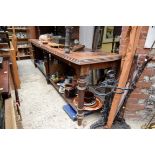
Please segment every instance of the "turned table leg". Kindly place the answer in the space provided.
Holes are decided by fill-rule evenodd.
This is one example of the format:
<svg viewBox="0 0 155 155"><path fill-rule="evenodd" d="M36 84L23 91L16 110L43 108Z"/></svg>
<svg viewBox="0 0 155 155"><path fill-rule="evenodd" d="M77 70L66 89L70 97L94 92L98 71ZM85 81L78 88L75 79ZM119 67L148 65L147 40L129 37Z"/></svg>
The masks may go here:
<svg viewBox="0 0 155 155"><path fill-rule="evenodd" d="M82 124L82 123L84 116L84 110L83 112L84 104L84 95L86 87L86 81L85 77L80 77L78 83L78 100L77 115L78 125L81 126Z"/></svg>

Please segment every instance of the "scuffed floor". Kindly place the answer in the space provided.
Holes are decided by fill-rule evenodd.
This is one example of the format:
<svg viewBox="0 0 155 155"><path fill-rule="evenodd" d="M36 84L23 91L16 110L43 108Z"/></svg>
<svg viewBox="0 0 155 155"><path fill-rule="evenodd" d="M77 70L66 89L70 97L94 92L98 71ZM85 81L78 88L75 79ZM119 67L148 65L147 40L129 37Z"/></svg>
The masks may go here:
<svg viewBox="0 0 155 155"><path fill-rule="evenodd" d="M21 102L21 104L22 124L24 129L44 129L48 128L61 129L73 129L86 128L90 128L90 125L95 122L101 117L100 113L95 113L85 117L83 123L84 124L80 127L78 126L76 120L74 123L64 111L62 107L66 103L53 87L52 85L48 85L46 81L44 76L42 74L38 69L39 68L35 68L31 60L20 60L22 61L18 61L18 67L21 83L21 89L19 90L19 94ZM149 122L152 113L154 113L154 109L152 112L148 112L145 110L146 111L142 111L142 116L144 116L139 119L132 119L126 118L126 121L128 125L132 128L136 129L140 129L142 125L143 125L148 122Z"/></svg>
<svg viewBox="0 0 155 155"><path fill-rule="evenodd" d="M36 129L45 128L43 129L50 128L54 128L59 129L70 128L74 129L78 128L89 128L90 125L98 119L99 113L95 113L88 116L84 118L83 125L82 127L77 127L77 121L73 122L64 111L62 108L64 104L67 104L65 102L51 85L48 85L45 79L45 78L40 71L36 68L34 66L31 60L20 60L22 61L18 61L18 67L21 83L21 89L19 90L19 94L21 102L21 108L22 120L23 128L26 129Z"/></svg>

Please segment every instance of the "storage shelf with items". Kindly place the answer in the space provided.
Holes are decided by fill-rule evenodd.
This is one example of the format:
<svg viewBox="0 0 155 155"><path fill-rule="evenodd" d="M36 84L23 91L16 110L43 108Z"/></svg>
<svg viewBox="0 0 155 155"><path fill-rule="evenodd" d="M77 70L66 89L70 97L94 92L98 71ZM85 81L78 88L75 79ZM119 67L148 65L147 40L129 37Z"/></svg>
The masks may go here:
<svg viewBox="0 0 155 155"><path fill-rule="evenodd" d="M17 59L20 59L18 60L23 59L30 58L30 52L31 46L29 42L29 38L28 29L26 26L12 26L8 27L9 36L10 40L13 39L12 35L15 35L16 36L17 52L16 51L17 55Z"/></svg>

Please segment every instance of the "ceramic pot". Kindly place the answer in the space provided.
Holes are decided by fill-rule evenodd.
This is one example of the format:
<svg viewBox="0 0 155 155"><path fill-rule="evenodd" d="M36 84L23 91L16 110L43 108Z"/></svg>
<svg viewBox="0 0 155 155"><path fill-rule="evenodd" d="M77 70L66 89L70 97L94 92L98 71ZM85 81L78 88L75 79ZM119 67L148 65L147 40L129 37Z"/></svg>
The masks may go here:
<svg viewBox="0 0 155 155"><path fill-rule="evenodd" d="M86 103L90 103L94 101L95 99L96 101L96 99L95 95L91 92L89 91L85 91L84 98L84 102Z"/></svg>
<svg viewBox="0 0 155 155"><path fill-rule="evenodd" d="M65 87L65 97L67 98L71 98L76 96L76 87L72 87L74 86L71 84L66 84Z"/></svg>

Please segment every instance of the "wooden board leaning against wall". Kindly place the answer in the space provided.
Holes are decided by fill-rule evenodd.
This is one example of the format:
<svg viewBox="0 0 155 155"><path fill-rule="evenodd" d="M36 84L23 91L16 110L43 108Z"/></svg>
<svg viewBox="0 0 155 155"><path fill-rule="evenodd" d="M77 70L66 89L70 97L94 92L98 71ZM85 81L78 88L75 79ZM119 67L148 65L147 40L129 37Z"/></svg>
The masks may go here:
<svg viewBox="0 0 155 155"><path fill-rule="evenodd" d="M17 89L20 89L20 81L18 72L18 68L16 60L16 50L13 45L11 41L10 43L10 47L9 50L5 51L4 51L0 49L0 56L4 57L5 58L6 57L10 59L12 63L13 69L13 74L14 76Z"/></svg>

